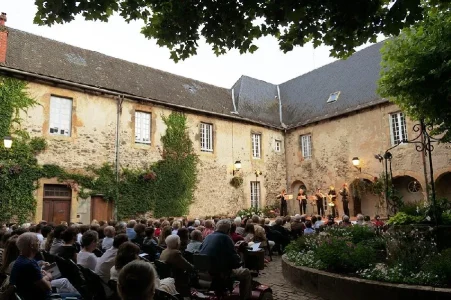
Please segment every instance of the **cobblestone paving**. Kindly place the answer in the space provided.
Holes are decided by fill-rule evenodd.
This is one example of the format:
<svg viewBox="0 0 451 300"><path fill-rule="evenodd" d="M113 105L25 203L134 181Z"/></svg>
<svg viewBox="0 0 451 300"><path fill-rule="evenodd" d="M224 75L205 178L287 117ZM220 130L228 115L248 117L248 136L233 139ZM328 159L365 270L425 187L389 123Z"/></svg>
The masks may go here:
<svg viewBox="0 0 451 300"><path fill-rule="evenodd" d="M323 299L313 295L293 286L288 282L284 278L282 272L281 256L273 256L273 261L269 263L256 279L260 283L267 285L271 287L273 291L273 296L274 300L321 300Z"/></svg>

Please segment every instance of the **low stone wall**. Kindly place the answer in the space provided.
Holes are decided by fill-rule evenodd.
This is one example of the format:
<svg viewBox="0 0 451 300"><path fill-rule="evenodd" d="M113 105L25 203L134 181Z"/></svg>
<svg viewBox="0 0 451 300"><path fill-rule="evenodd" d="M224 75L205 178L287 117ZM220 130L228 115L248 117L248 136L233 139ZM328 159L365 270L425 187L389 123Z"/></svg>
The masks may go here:
<svg viewBox="0 0 451 300"><path fill-rule="evenodd" d="M429 287L400 284L393 284L374 281L350 277L309 268L296 266L284 255L282 259L282 271L285 279L295 286L305 291L316 295L326 300L358 300L362 299L369 300L380 300L417 299L440 300L451 299L451 289Z"/></svg>

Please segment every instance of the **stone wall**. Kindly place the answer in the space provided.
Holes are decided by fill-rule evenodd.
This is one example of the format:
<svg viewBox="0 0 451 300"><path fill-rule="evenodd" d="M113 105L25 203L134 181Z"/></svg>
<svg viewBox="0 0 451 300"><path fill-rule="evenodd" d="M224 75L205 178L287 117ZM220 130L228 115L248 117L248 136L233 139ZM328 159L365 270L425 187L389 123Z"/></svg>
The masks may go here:
<svg viewBox="0 0 451 300"><path fill-rule="evenodd" d="M391 147L389 114L400 110L397 106L390 104L384 104L339 118L324 121L296 129L287 133L286 137L288 185L291 193L298 193L292 189L299 187L299 182L304 183L310 195L318 187L322 188L323 192L327 192L330 185L335 186L337 192L345 182L349 184L356 179L362 179L373 180L384 171L383 166L374 156L378 154L382 154ZM393 177L410 176L421 184L423 191L420 196L405 194L405 201L412 197L425 198L424 190L426 186L423 173L422 154L415 150L415 144L403 144L389 151L393 154L392 165ZM435 178L446 172L450 172L451 158L450 145L436 145L433 154ZM313 154L311 159L303 159L300 145L300 137L304 134L312 134L312 150ZM370 201L361 205L368 210L361 212L372 216L377 213L384 214L383 210L376 210L377 198L373 195L366 195L361 202ZM409 139L415 138L416 134L412 129L414 122L407 120L407 131ZM361 173L352 165L352 157L358 157L360 161ZM342 215L341 197L338 197L339 211ZM349 205L351 215L354 215L352 199ZM294 206L294 212L299 213L298 207ZM309 204L308 211L313 212L312 208Z"/></svg>
<svg viewBox="0 0 451 300"><path fill-rule="evenodd" d="M256 180L254 171L261 171L262 175L257 178L261 186L261 207L274 201L279 190L285 187L286 181L285 156L283 146L280 152L275 152L274 143L276 139L283 142L284 137L281 131L200 114L187 114L190 135L200 159L198 185L195 195L195 201L190 209L190 216L201 216L219 214L235 214L239 209L250 207L250 182ZM103 96L97 96L81 92L35 83L29 83L29 94L41 104L29 109L27 114L23 114L23 126L34 136L43 136L48 140L49 148L37 156L40 164L56 164L69 170L82 172L86 167L92 164L114 163L116 155L117 99ZM150 165L161 158L160 152L162 145L160 140L166 129L161 115L169 115L172 110L159 106L155 106L150 103L141 103L125 99L122 104L119 127L119 163L121 168L140 168L146 165ZM72 127L71 137L55 136L49 134L50 95L73 98ZM152 145L136 144L134 140L134 121L135 111L144 111L152 114ZM200 122L213 123L214 135L214 153L200 152L199 126ZM253 159L251 152L251 132L262 133L262 159ZM79 198L79 209L71 209L71 221L85 220L89 219L90 207ZM233 165L236 160L241 160L242 168L239 174L244 180L242 187L236 189L229 184L233 176ZM38 197L38 208L35 220L42 219L42 192Z"/></svg>

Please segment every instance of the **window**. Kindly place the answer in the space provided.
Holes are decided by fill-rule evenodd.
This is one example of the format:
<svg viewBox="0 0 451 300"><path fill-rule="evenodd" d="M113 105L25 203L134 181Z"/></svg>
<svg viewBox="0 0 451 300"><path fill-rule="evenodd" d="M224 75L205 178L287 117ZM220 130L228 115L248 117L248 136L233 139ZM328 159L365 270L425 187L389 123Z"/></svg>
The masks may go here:
<svg viewBox="0 0 451 300"><path fill-rule="evenodd" d="M311 136L312 135L302 135L301 138L301 145L302 155L304 159L310 159L312 156Z"/></svg>
<svg viewBox="0 0 451 300"><path fill-rule="evenodd" d="M72 99L59 97L55 96L51 96L50 101L50 111L49 130L50 134L55 135L67 136L71 136L71 130L72 108Z"/></svg>
<svg viewBox="0 0 451 300"><path fill-rule="evenodd" d="M340 91L336 91L338 92L331 93L327 101L327 103L331 103L337 101L341 92Z"/></svg>
<svg viewBox="0 0 451 300"><path fill-rule="evenodd" d="M146 112L142 112L136 111L135 114L135 143L150 144L151 144L151 114Z"/></svg>
<svg viewBox="0 0 451 300"><path fill-rule="evenodd" d="M403 143L403 141L407 140L407 134L405 117L402 112L400 112L396 113L390 114L390 118L391 138L391 142L392 146L399 145L397 144Z"/></svg>
<svg viewBox="0 0 451 300"><path fill-rule="evenodd" d="M252 154L253 158L258 159L262 158L261 157L261 134L252 134Z"/></svg>
<svg viewBox="0 0 451 300"><path fill-rule="evenodd" d="M275 140L275 151L277 152L281 152L281 146L282 142L279 140Z"/></svg>
<svg viewBox="0 0 451 300"><path fill-rule="evenodd" d="M260 182L256 181L252 181L251 184L251 207L259 208L260 204Z"/></svg>
<svg viewBox="0 0 451 300"><path fill-rule="evenodd" d="M200 123L200 135L201 135L200 139L201 147L201 151L208 152L213 152L213 125L211 124L204 123Z"/></svg>

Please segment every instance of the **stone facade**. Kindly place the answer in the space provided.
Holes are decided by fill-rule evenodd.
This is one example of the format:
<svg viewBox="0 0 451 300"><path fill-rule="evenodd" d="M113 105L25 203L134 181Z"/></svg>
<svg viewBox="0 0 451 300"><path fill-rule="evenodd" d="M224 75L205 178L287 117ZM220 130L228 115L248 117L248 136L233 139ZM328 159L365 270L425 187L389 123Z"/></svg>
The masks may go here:
<svg viewBox="0 0 451 300"><path fill-rule="evenodd" d="M250 181L259 181L261 189L260 203L261 207L274 202L280 189L285 187L286 180L285 157L283 144L284 136L282 131L246 123L217 118L201 114L187 113L189 133L200 159L198 185L195 195L195 201L190 209L190 216L202 216L220 214L235 214L239 209L250 207ZM29 109L24 118L23 126L34 136L44 136L48 142L48 149L38 155L39 164L56 164L68 170L82 172L88 166L92 164L114 163L116 159L116 137L118 98L94 95L78 91L29 82L28 93L40 104ZM119 167L139 168L153 163L160 159L161 139L166 129L161 116L170 114L171 110L163 107L124 99L119 120ZM69 98L73 100L71 137L50 135L49 130L50 99L51 95ZM135 111L149 112L152 116L151 133L152 140L150 145L135 144L134 121ZM71 206L70 221L90 222L90 199L82 200L73 190L73 201ZM213 153L200 151L199 122L213 124L214 148ZM43 180L37 193L37 203L36 220L42 219L43 211L43 184L58 184L57 178ZM262 135L262 159L252 159L251 133L258 133ZM240 175L244 180L243 185L237 189L233 187L229 183L233 176L233 165L236 160L240 160L242 164ZM274 146L275 140L283 141L281 152L276 152ZM263 172L257 179L254 175L257 170Z"/></svg>
<svg viewBox="0 0 451 300"><path fill-rule="evenodd" d="M372 181L383 173L385 167L375 158L375 154L382 154L391 147L389 115L399 111L399 107L392 104L382 104L341 117L311 124L288 132L286 136L286 159L288 178L287 184L290 193L296 193L301 184L306 186L308 195L313 193L318 186L327 193L330 185L335 186L337 193L344 183L350 184L357 179L363 179ZM389 151L393 154L392 166L395 189L399 190L403 197L403 201L417 201L425 198L425 189L426 185L423 170L422 152L416 152L414 144L403 144ZM451 170L451 153L449 144L435 145L435 149L432 154L436 179L442 176L443 180L437 182L437 188L442 192L443 196L449 196L449 177L443 175ZM361 212L367 215L386 214L385 206L382 202L379 208L379 197L367 192L361 199ZM311 134L311 139L313 155L311 159L303 159L300 145L300 135ZM412 129L415 123L407 118L406 123L408 138L412 139L416 137L416 133ZM421 186L420 192L412 193L408 191L407 186L413 180L419 182ZM361 173L352 164L352 157L358 157L360 161ZM351 216L356 214L352 197L349 205ZM337 199L339 214L343 215L341 197ZM299 213L297 205L291 205L291 213ZM313 212L317 210L312 206L308 205L307 212Z"/></svg>

